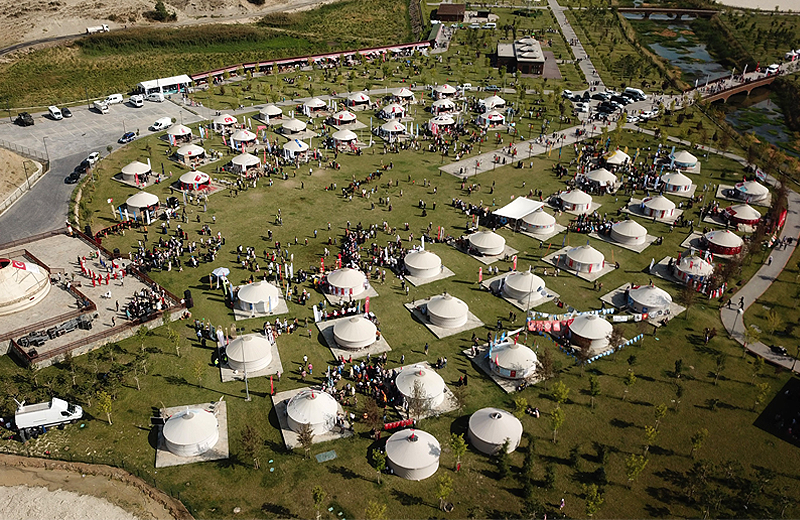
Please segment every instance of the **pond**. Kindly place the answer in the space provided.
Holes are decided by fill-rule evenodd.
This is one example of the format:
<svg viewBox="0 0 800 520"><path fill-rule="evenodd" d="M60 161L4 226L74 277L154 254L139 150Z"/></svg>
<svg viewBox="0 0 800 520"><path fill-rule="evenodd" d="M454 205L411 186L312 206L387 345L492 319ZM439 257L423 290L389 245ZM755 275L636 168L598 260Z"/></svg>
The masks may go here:
<svg viewBox="0 0 800 520"><path fill-rule="evenodd" d="M783 115L779 106L772 101L770 92L757 92L748 97L738 96L731 97L728 102L730 111L726 115L726 120L739 132L753 134L763 141L768 142L776 146L786 153L795 157L800 157L800 138L791 132L785 124Z"/></svg>

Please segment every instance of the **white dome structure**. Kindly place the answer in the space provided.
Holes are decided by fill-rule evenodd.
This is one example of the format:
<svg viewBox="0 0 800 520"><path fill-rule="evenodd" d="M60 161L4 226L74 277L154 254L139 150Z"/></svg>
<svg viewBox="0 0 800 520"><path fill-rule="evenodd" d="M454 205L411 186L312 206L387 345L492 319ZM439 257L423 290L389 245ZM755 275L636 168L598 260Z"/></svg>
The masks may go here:
<svg viewBox="0 0 800 520"><path fill-rule="evenodd" d="M401 105L397 103L394 103L387 105L381 109L380 113L389 119L402 118L405 114L406 109Z"/></svg>
<svg viewBox="0 0 800 520"><path fill-rule="evenodd" d="M307 127L306 123L296 119L290 119L281 124L281 128L284 134L291 134L298 133L304 131Z"/></svg>
<svg viewBox="0 0 800 520"><path fill-rule="evenodd" d="M262 108L259 112L259 119L265 121L269 118L280 118L283 114L281 109L277 106L273 104L269 104Z"/></svg>
<svg viewBox="0 0 800 520"><path fill-rule="evenodd" d="M326 107L326 103L318 97L313 97L303 103L303 106L311 110L318 110L322 109Z"/></svg>
<svg viewBox="0 0 800 520"><path fill-rule="evenodd" d="M588 194L580 190L572 190L565 193L560 194L559 198L562 202L563 208L568 211L574 211L580 213L585 213L591 210L592 197Z"/></svg>
<svg viewBox="0 0 800 520"><path fill-rule="evenodd" d="M697 158L686 150L682 150L670 155L671 162L673 162L673 166L680 169L693 168L697 165Z"/></svg>
<svg viewBox="0 0 800 520"><path fill-rule="evenodd" d="M411 276L423 278L431 278L442 272L442 262L439 256L432 252L427 250L416 250L410 252L406 255L404 260L405 266Z"/></svg>
<svg viewBox="0 0 800 520"><path fill-rule="evenodd" d="M236 307L241 310L262 313L268 313L277 308L281 298L280 291L276 286L264 280L254 283L241 286L236 295Z"/></svg>
<svg viewBox="0 0 800 520"><path fill-rule="evenodd" d="M708 277L712 275L714 270L713 266L710 262L695 256L683 256L677 264L675 274L682 282L687 283L695 281L702 282Z"/></svg>
<svg viewBox="0 0 800 520"><path fill-rule="evenodd" d="M748 181L744 182L738 183L735 186L736 197L749 203L765 201L769 195L769 190L767 188L756 181Z"/></svg>
<svg viewBox="0 0 800 520"><path fill-rule="evenodd" d="M188 159L201 158L205 156L206 152L203 148L197 145L193 144L187 144L180 147L176 150L176 154L185 160Z"/></svg>
<svg viewBox="0 0 800 520"><path fill-rule="evenodd" d="M502 113L495 109L493 109L481 114L477 118L477 124L482 126L495 125L499 125L505 123L505 117Z"/></svg>
<svg viewBox="0 0 800 520"><path fill-rule="evenodd" d="M664 191L671 193L687 193L691 190L693 183L687 176L679 172L670 172L661 176L661 180L664 184Z"/></svg>
<svg viewBox="0 0 800 520"><path fill-rule="evenodd" d="M523 431L522 423L509 412L496 408L483 408L472 414L469 419L468 438L471 444L479 451L488 455L494 455L500 450L504 443L508 441L508 453L514 452L519 445Z"/></svg>
<svg viewBox="0 0 800 520"><path fill-rule="evenodd" d="M493 95L486 98L479 100L478 104L487 108L488 110L505 107L506 101L502 98L496 95Z"/></svg>
<svg viewBox="0 0 800 520"><path fill-rule="evenodd" d="M147 164L138 161L134 161L121 168L122 176L122 180L130 182L135 182L137 176L141 176L149 174L152 172L151 167Z"/></svg>
<svg viewBox="0 0 800 520"><path fill-rule="evenodd" d="M420 393L419 397L425 400L427 405L433 408L439 405L444 401L445 393L445 383L441 376L432 370L423 366L405 367L397 376L395 382L396 386L406 400L414 398L414 387L419 381Z"/></svg>
<svg viewBox="0 0 800 520"><path fill-rule="evenodd" d="M343 110L338 112L337 112L331 116L333 123L337 125L341 125L348 124L356 122L357 118L356 114L348 110Z"/></svg>
<svg viewBox="0 0 800 520"><path fill-rule="evenodd" d="M603 349L610 343L608 338L612 331L613 327L607 320L595 314L584 314L576 317L569 326L570 340L575 344L582 348L597 349Z"/></svg>
<svg viewBox="0 0 800 520"><path fill-rule="evenodd" d="M604 156L607 164L613 166L617 166L622 165L630 161L630 156L621 150L616 150L610 153L609 153Z"/></svg>
<svg viewBox="0 0 800 520"><path fill-rule="evenodd" d="M470 246L477 250L480 254L488 256L501 255L505 249L506 239L492 231L479 231L468 236Z"/></svg>
<svg viewBox="0 0 800 520"><path fill-rule="evenodd" d="M436 326L446 328L456 328L465 324L468 318L469 309L466 303L459 299L447 293L434 297L427 303L427 315L431 323Z"/></svg>
<svg viewBox="0 0 800 520"><path fill-rule="evenodd" d="M739 254L742 250L744 243L743 239L730 230L715 230L707 233L702 237L709 251L716 254L734 255Z"/></svg>
<svg viewBox="0 0 800 520"><path fill-rule="evenodd" d="M585 175L586 179L600 186L615 186L618 177L604 168L599 168L589 172Z"/></svg>
<svg viewBox="0 0 800 520"><path fill-rule="evenodd" d="M347 97L348 102L352 105L356 105L369 104L370 102L370 97L366 94L362 92L356 92L354 93L350 93Z"/></svg>
<svg viewBox="0 0 800 520"><path fill-rule="evenodd" d="M441 98L442 97L454 96L457 92L456 88L448 84L442 84L434 87L433 91Z"/></svg>
<svg viewBox="0 0 800 520"><path fill-rule="evenodd" d="M309 149L309 145L303 141L296 139L292 139L283 145L283 150L292 154L301 153L306 151Z"/></svg>
<svg viewBox="0 0 800 520"><path fill-rule="evenodd" d="M541 209L533 212L527 215L522 218L523 226L528 232L535 234L547 234L553 231L555 227L556 221L555 217Z"/></svg>
<svg viewBox="0 0 800 520"><path fill-rule="evenodd" d="M51 287L49 273L36 264L29 262L6 259L0 259L0 316L12 314L32 307L45 298L49 292Z"/></svg>
<svg viewBox="0 0 800 520"><path fill-rule="evenodd" d="M306 388L291 398L286 405L287 421L291 430L298 433L304 424L310 424L312 433L319 435L325 434L335 426L337 415L339 411L339 405L331 395L317 389Z"/></svg>
<svg viewBox="0 0 800 520"><path fill-rule="evenodd" d="M438 115L432 118L428 122L428 128L431 129L433 125L440 126L451 126L455 124L455 120L449 115L446 114L442 115Z"/></svg>
<svg viewBox="0 0 800 520"><path fill-rule="evenodd" d="M333 328L334 339L339 347L347 349L355 350L367 347L376 341L377 328L375 324L362 316L358 316L338 321Z"/></svg>
<svg viewBox="0 0 800 520"><path fill-rule="evenodd" d="M240 336L232 340L227 347L225 352L228 358L228 365L232 370L254 372L266 368L272 361L272 345L263 335L247 334L249 335Z"/></svg>
<svg viewBox="0 0 800 520"><path fill-rule="evenodd" d="M664 290L653 285L646 285L633 288L628 291L627 304L630 310L636 313L646 313L651 316L661 316L669 311L672 301L672 297Z"/></svg>
<svg viewBox="0 0 800 520"><path fill-rule="evenodd" d="M210 184L210 176L204 172L198 171L190 171L183 174L179 179L180 187L185 190L187 189L191 190L195 189L199 189Z"/></svg>
<svg viewBox="0 0 800 520"><path fill-rule="evenodd" d="M762 216L760 212L748 204L743 204L735 205L725 209L725 212L728 214L730 221L736 225L741 224L753 226L757 225Z"/></svg>
<svg viewBox="0 0 800 520"><path fill-rule="evenodd" d="M604 265L604 255L600 252L589 245L583 245L568 250L565 256L565 262L568 267L578 272L592 273L602 269Z"/></svg>
<svg viewBox="0 0 800 520"><path fill-rule="evenodd" d="M432 113L437 114L454 111L456 108L456 104L450 99L446 98L442 98L435 101L431 104L431 109Z"/></svg>
<svg viewBox="0 0 800 520"><path fill-rule="evenodd" d="M188 127L182 124L178 124L172 126L168 129L166 133L171 136L180 137L192 136L192 130Z"/></svg>
<svg viewBox="0 0 800 520"><path fill-rule="evenodd" d="M523 301L529 298L535 300L541 297L538 293L546 288L544 280L529 270L524 272L514 272L508 275L505 279L503 287L503 292L507 297Z"/></svg>
<svg viewBox="0 0 800 520"><path fill-rule="evenodd" d="M231 135L231 140L235 143L239 142L248 143L254 142L257 138L256 134L246 129L240 129Z"/></svg>
<svg viewBox="0 0 800 520"><path fill-rule="evenodd" d="M647 228L632 220L628 219L623 221L618 222L612 225L610 235L613 240L618 243L628 245L640 245L646 243L647 232Z"/></svg>
<svg viewBox="0 0 800 520"><path fill-rule="evenodd" d="M126 206L131 209L145 209L159 206L159 197L146 191L140 191L126 199Z"/></svg>
<svg viewBox="0 0 800 520"><path fill-rule="evenodd" d="M173 414L163 426L162 432L167 450L178 456L189 457L202 454L213 448L219 440L219 424L214 414L202 409L191 409Z"/></svg>
<svg viewBox="0 0 800 520"><path fill-rule="evenodd" d="M662 195L657 195L643 199L641 206L641 210L644 215L658 219L664 219L674 216L676 205L669 199Z"/></svg>
<svg viewBox="0 0 800 520"><path fill-rule="evenodd" d="M394 97L404 101L414 101L415 97L414 93L407 88L403 87L396 89L393 93Z"/></svg>
<svg viewBox="0 0 800 520"><path fill-rule="evenodd" d="M252 167L256 167L261 164L261 160L258 156L245 152L234 157L231 161L231 163L243 172Z"/></svg>
<svg viewBox="0 0 800 520"><path fill-rule="evenodd" d="M423 480L435 474L438 469L441 450L439 442L430 434L421 430L407 429L396 432L387 440L385 448L387 461L394 474L404 479L416 481Z"/></svg>
<svg viewBox="0 0 800 520"><path fill-rule="evenodd" d="M394 119L393 119L381 125L380 129L384 132L389 134L402 133L406 132L406 127L400 122Z"/></svg>
<svg viewBox="0 0 800 520"><path fill-rule="evenodd" d="M348 129L342 129L332 134L333 139L340 142L349 142L356 141L358 137L356 133Z"/></svg>
<svg viewBox="0 0 800 520"><path fill-rule="evenodd" d="M349 296L356 297L365 292L369 288L369 283L365 274L359 270L346 267L329 272L327 276L327 282L329 286L330 293L339 296Z"/></svg>
<svg viewBox="0 0 800 520"><path fill-rule="evenodd" d="M219 126L228 126L234 124L238 122L237 118L229 114L222 114L211 119L213 124Z"/></svg>
<svg viewBox="0 0 800 520"><path fill-rule="evenodd" d="M489 364L492 371L502 377L508 379L523 379L528 377L535 372L538 359L536 355L531 349L524 345L511 341L507 341L492 347L492 359L489 360Z"/></svg>

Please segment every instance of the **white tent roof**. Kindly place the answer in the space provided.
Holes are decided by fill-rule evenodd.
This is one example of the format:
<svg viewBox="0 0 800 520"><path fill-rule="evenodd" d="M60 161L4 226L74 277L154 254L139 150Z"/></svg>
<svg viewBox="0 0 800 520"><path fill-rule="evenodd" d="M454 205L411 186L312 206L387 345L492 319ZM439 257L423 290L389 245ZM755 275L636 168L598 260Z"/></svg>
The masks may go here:
<svg viewBox="0 0 800 520"><path fill-rule="evenodd" d="M586 315L578 315L569 326L570 330L577 335L590 340L597 340L607 338L613 329L612 325L606 319L602 318L595 314L590 314Z"/></svg>
<svg viewBox="0 0 800 520"><path fill-rule="evenodd" d="M616 183L617 179L615 175L604 168L600 168L591 171L586 174L586 178L601 185L601 186L608 185L612 185L612 186Z"/></svg>
<svg viewBox="0 0 800 520"><path fill-rule="evenodd" d="M688 164L692 165L697 163L697 159L694 155L689 152L685 150L680 150L669 157L676 162L682 164Z"/></svg>
<svg viewBox="0 0 800 520"><path fill-rule="evenodd" d="M347 97L347 99L353 102L365 103L370 101L370 97L362 92L356 92L354 93L350 93Z"/></svg>
<svg viewBox="0 0 800 520"><path fill-rule="evenodd" d="M260 115L273 117L275 116L282 115L282 111L279 107L274 104L269 104L260 110Z"/></svg>
<svg viewBox="0 0 800 520"><path fill-rule="evenodd" d="M134 208L146 208L155 205L159 203L159 199L156 195L149 193L145 191L140 191L130 197L126 201L126 206Z"/></svg>
<svg viewBox="0 0 800 520"><path fill-rule="evenodd" d="M747 182L737 183L735 189L751 196L760 196L768 194L768 188L767 188L756 181L745 181Z"/></svg>
<svg viewBox="0 0 800 520"><path fill-rule="evenodd" d="M693 184L691 179L682 173L678 172L670 172L665 174L661 177L661 181L668 185L677 186L690 186Z"/></svg>
<svg viewBox="0 0 800 520"><path fill-rule="evenodd" d="M286 407L287 413L297 424L319 424L329 422L332 417L336 417L338 410L338 404L333 397L329 394L316 389L306 388L291 398Z"/></svg>
<svg viewBox="0 0 800 520"><path fill-rule="evenodd" d="M405 469L418 469L430 467L438 462L441 451L439 442L430 434L421 430L411 429L397 431L387 440L385 448L387 457L394 464Z"/></svg>
<svg viewBox="0 0 800 520"><path fill-rule="evenodd" d="M439 268L442 263L440 257L431 251L425 250L416 250L408 253L405 257L404 261L407 266L417 269L430 269Z"/></svg>
<svg viewBox="0 0 800 520"><path fill-rule="evenodd" d="M183 174L180 178L180 182L187 184L203 184L209 182L210 178L208 174L200 171L190 171Z"/></svg>
<svg viewBox="0 0 800 520"><path fill-rule="evenodd" d="M376 336L377 328L373 322L361 316L360 316L338 321L333 328L333 333L336 338L347 343L356 343L370 339L374 340Z"/></svg>
<svg viewBox="0 0 800 520"><path fill-rule="evenodd" d="M683 272L693 275L707 276L713 274L713 266L707 261L695 256L683 256L678 264L678 269Z"/></svg>
<svg viewBox="0 0 800 520"><path fill-rule="evenodd" d="M639 237L647 235L647 228L634 221L629 219L612 224L612 229L619 235L627 237Z"/></svg>
<svg viewBox="0 0 800 520"><path fill-rule="evenodd" d="M332 116L335 121L340 122L350 122L356 120L357 118L356 114L348 110L344 110L337 112Z"/></svg>
<svg viewBox="0 0 800 520"><path fill-rule="evenodd" d="M486 443L496 445L502 445L508 438L512 444L521 437L523 430L522 422L510 413L504 410L496 408L484 408L473 413L469 420L469 427L470 435Z"/></svg>
<svg viewBox="0 0 800 520"><path fill-rule="evenodd" d="M409 98L414 97L414 95L412 91L407 88L403 87L393 91L393 95L397 97L405 98Z"/></svg>
<svg viewBox="0 0 800 520"><path fill-rule="evenodd" d="M164 425L162 432L165 439L170 443L179 447L189 446L203 442L218 433L218 423L214 414L202 409L191 409L179 412L171 416Z"/></svg>
<svg viewBox="0 0 800 520"><path fill-rule="evenodd" d="M241 366L246 364L247 370L254 370L253 367L261 365L261 369L267 366L272 357L272 346L269 341L263 335L249 334L232 339L226 349L225 352L230 362L236 367Z"/></svg>
<svg viewBox="0 0 800 520"><path fill-rule="evenodd" d="M401 114L405 113L405 109L403 106L396 103L391 104L387 105L381 111L387 114Z"/></svg>
<svg viewBox="0 0 800 520"><path fill-rule="evenodd" d="M526 37L521 39L516 42L517 43L525 45L531 45L536 43L537 42L534 38L530 37Z"/></svg>
<svg viewBox="0 0 800 520"><path fill-rule="evenodd" d="M429 120L429 124L433 123L433 124L445 126L451 125L455 123L455 121L452 116L448 115L438 115Z"/></svg>
<svg viewBox="0 0 800 520"><path fill-rule="evenodd" d="M734 216L739 219L744 220L755 220L761 218L761 213L757 210L748 204L740 204L729 207L725 210Z"/></svg>
<svg viewBox="0 0 800 520"><path fill-rule="evenodd" d="M427 310L429 314L443 318L460 318L467 314L469 310L468 305L461 300L447 293L432 298L427 305Z"/></svg>
<svg viewBox="0 0 800 520"><path fill-rule="evenodd" d="M629 293L630 298L642 306L652 308L664 308L669 306L672 302L672 297L664 290L653 285L645 285L630 290Z"/></svg>
<svg viewBox="0 0 800 520"><path fill-rule="evenodd" d="M707 241L713 244L721 247L730 248L741 247L744 243L742 238L729 230L716 230L706 233L704 236Z"/></svg>
<svg viewBox="0 0 800 520"><path fill-rule="evenodd" d="M515 291L522 293L531 293L545 288L545 283L542 278L529 271L522 272L518 271L508 275L505 280L505 285Z"/></svg>
<svg viewBox="0 0 800 520"><path fill-rule="evenodd" d="M357 134L349 129L344 129L336 132L331 136L336 140L343 141L350 141L357 140Z"/></svg>
<svg viewBox="0 0 800 520"><path fill-rule="evenodd" d="M127 165L122 168L122 173L126 175L138 175L145 174L151 172L151 167L148 165L139 161L133 161Z"/></svg>
<svg viewBox="0 0 800 520"><path fill-rule="evenodd" d="M396 376L396 385L398 389L404 396L409 397L413 396L415 382L419 380L421 387L421 393L424 398L429 399L434 398L442 394L445 388L445 383L441 376L432 370L420 365L405 368Z"/></svg>
<svg viewBox="0 0 800 520"><path fill-rule="evenodd" d="M249 153L242 153L233 158L231 161L234 165L242 167L247 167L260 164L261 160L259 157Z"/></svg>
<svg viewBox="0 0 800 520"><path fill-rule="evenodd" d="M479 100L479 104L485 106L489 108L493 108L499 106L504 106L506 102L504 99L496 95L492 95L484 99Z"/></svg>
<svg viewBox="0 0 800 520"><path fill-rule="evenodd" d="M592 200L591 196L581 190L572 190L562 194L558 197L563 201L575 205L582 205L591 204Z"/></svg>
<svg viewBox="0 0 800 520"><path fill-rule="evenodd" d="M235 141L241 141L246 142L251 141L256 139L256 134L246 129L241 129L232 134L231 139Z"/></svg>
<svg viewBox="0 0 800 520"><path fill-rule="evenodd" d="M448 84L444 84L434 87L434 91L441 94L453 94L457 92L456 88Z"/></svg>
<svg viewBox="0 0 800 520"><path fill-rule="evenodd" d="M542 209L542 210L535 211L523 217L522 220L526 223L535 226L549 226L555 223L555 217L551 215Z"/></svg>
<svg viewBox="0 0 800 520"><path fill-rule="evenodd" d="M318 97L314 97L304 102L303 105L304 106L311 108L322 108L326 106L326 103Z"/></svg>
<svg viewBox="0 0 800 520"><path fill-rule="evenodd" d="M615 150L605 155L606 162L611 165L621 165L626 162L630 160L630 156L624 152L620 150Z"/></svg>
<svg viewBox="0 0 800 520"><path fill-rule="evenodd" d="M432 103L432 107L437 109L442 108L453 108L457 105L449 98L444 98L435 101Z"/></svg>
<svg viewBox="0 0 800 520"><path fill-rule="evenodd" d="M48 272L33 263L18 260L6 259L0 259L0 315L10 314L24 309L38 303L49 291L51 287Z"/></svg>
<svg viewBox="0 0 800 520"><path fill-rule="evenodd" d="M496 110L492 110L480 115L479 117L487 121L493 122L504 121L505 117L503 114Z"/></svg>
<svg viewBox="0 0 800 520"><path fill-rule="evenodd" d="M327 276L327 280L330 285L335 287L347 289L352 288L362 288L366 279L365 274L359 270L346 267L330 272Z"/></svg>
<svg viewBox="0 0 800 520"><path fill-rule="evenodd" d="M309 145L304 142L297 139L294 139L289 141L283 145L283 149L296 153L305 151L309 149Z"/></svg>
<svg viewBox="0 0 800 520"><path fill-rule="evenodd" d="M271 299L277 301L280 297L280 292L278 288L269 282L262 280L262 281L241 286L237 294L238 299L242 302L256 304L269 301Z"/></svg>
<svg viewBox="0 0 800 520"><path fill-rule="evenodd" d="M492 249L501 248L505 246L505 239L498 234L492 231L479 231L468 236L470 244L477 248Z"/></svg>
<svg viewBox="0 0 800 520"><path fill-rule="evenodd" d="M192 130L188 127L182 124L178 124L170 127L167 131L167 135L180 136L192 135Z"/></svg>
<svg viewBox="0 0 800 520"><path fill-rule="evenodd" d="M406 128L403 124L396 120L392 120L385 123L381 126L381 129L386 132L390 132L394 133L399 132L405 132Z"/></svg>
<svg viewBox="0 0 800 520"><path fill-rule="evenodd" d="M492 350L493 359L500 367L512 370L522 371L526 371L535 366L538 359L535 353L528 347L519 343L515 343L512 341L507 341L496 346Z"/></svg>
<svg viewBox="0 0 800 520"><path fill-rule="evenodd" d="M212 122L217 125L229 125L234 124L238 122L237 118L229 114L222 114L213 118Z"/></svg>
<svg viewBox="0 0 800 520"><path fill-rule="evenodd" d="M517 197L510 203L497 210L493 211L493 215L516 220L527 216L543 207L543 203L538 201L534 201L524 197Z"/></svg>
<svg viewBox="0 0 800 520"><path fill-rule="evenodd" d="M199 156L205 153L204 148L194 144L186 144L177 149L176 154L187 157L194 157Z"/></svg>
<svg viewBox="0 0 800 520"><path fill-rule="evenodd" d="M648 198L643 201L643 205L648 208L653 210L662 211L667 211L674 210L676 206L671 200L662 195L656 195Z"/></svg>
<svg viewBox="0 0 800 520"><path fill-rule="evenodd" d="M147 80L141 82L137 85L146 90L155 89L164 86L171 86L180 84L185 85L189 85L193 82L190 76L184 74L165 78L161 78L154 80Z"/></svg>
<svg viewBox="0 0 800 520"><path fill-rule="evenodd" d="M293 132L297 132L305 130L307 126L306 123L296 119L290 119L282 123L282 128Z"/></svg>
<svg viewBox="0 0 800 520"><path fill-rule="evenodd" d="M589 245L583 245L571 249L566 253L567 257L582 264L599 264L604 262L604 255L600 252Z"/></svg>

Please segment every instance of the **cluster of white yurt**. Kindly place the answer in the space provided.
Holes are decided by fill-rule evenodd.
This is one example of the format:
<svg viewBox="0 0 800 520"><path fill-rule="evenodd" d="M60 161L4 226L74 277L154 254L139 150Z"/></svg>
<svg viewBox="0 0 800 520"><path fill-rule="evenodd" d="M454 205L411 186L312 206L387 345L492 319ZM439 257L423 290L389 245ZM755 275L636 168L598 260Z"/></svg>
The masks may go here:
<svg viewBox="0 0 800 520"><path fill-rule="evenodd" d="M430 323L436 326L446 328L456 328L466 324L468 317L469 309L466 303L459 299L447 293L434 297L427 303L427 315Z"/></svg>
<svg viewBox="0 0 800 520"><path fill-rule="evenodd" d="M735 186L736 197L748 203L755 202L762 202L768 199L769 191L767 188L756 181L748 181L744 182L738 183Z"/></svg>
<svg viewBox="0 0 800 520"><path fill-rule="evenodd" d="M697 159L694 155L689 152L685 150L682 150L670 155L670 157L673 167L683 169L694 168L697 163Z"/></svg>
<svg viewBox="0 0 800 520"><path fill-rule="evenodd" d="M568 250L565 256L565 263L568 268L573 269L578 272L592 273L602 269L605 262L604 255L593 247L587 244L582 246L575 247Z"/></svg>
<svg viewBox="0 0 800 520"><path fill-rule="evenodd" d="M254 372L266 368L272 361L272 346L269 340L263 335L251 334L247 334L236 338L230 341L225 351L228 359L228 367L234 370Z"/></svg>
<svg viewBox="0 0 800 520"><path fill-rule="evenodd" d="M282 123L281 128L283 134L289 135L305 131L307 127L306 123L297 119L289 119Z"/></svg>
<svg viewBox="0 0 800 520"><path fill-rule="evenodd" d="M241 310L246 311L262 313L269 313L276 309L281 299L280 290L274 285L264 280L250 284L247 284L240 287L236 294L236 307Z"/></svg>
<svg viewBox="0 0 800 520"><path fill-rule="evenodd" d="M712 264L706 260L695 256L683 256L677 264L675 274L682 282L687 283L695 281L702 282L713 274L714 269Z"/></svg>
<svg viewBox="0 0 800 520"><path fill-rule="evenodd" d="M651 316L660 316L669 311L672 301L670 294L654 285L644 285L639 287L631 288L627 293L627 304L630 310L636 313L646 313Z"/></svg>
<svg viewBox="0 0 800 520"><path fill-rule="evenodd" d="M176 153L181 160L185 162L188 160L199 158L203 158L207 155L205 149L198 145L192 144L187 144L180 147L176 150Z"/></svg>
<svg viewBox="0 0 800 520"><path fill-rule="evenodd" d="M7 259L0 259L0 316L7 315L27 309L35 305L47 296L51 288L49 273L36 264L20 260Z"/></svg>
<svg viewBox="0 0 800 520"><path fill-rule="evenodd" d="M676 205L669 199L662 195L658 195L646 198L645 198L640 205L642 213L646 216L653 217L657 219L666 219L674 216Z"/></svg>
<svg viewBox="0 0 800 520"><path fill-rule="evenodd" d="M612 240L621 244L630 245L640 245L646 243L647 232L647 228L632 220L628 219L623 221L618 222L612 225L610 233Z"/></svg>
<svg viewBox="0 0 800 520"><path fill-rule="evenodd" d="M257 138L256 134L246 129L239 129L231 135L230 140L230 147L237 150L241 149L242 145L247 145L254 144Z"/></svg>
<svg viewBox="0 0 800 520"><path fill-rule="evenodd" d="M377 337L377 327L372 321L362 316L352 317L340 320L334 325L333 330L334 339L339 347L346 349L355 350L367 347L375 342Z"/></svg>
<svg viewBox="0 0 800 520"><path fill-rule="evenodd" d="M143 163L139 161L134 161L121 168L122 180L129 182L137 182L137 177L141 180L143 177L152 173L151 166L148 164Z"/></svg>
<svg viewBox="0 0 800 520"><path fill-rule="evenodd" d="M743 239L730 230L716 230L706 233L703 237L703 241L706 245L708 250L716 254L734 255L739 254L742 250L744 243Z"/></svg>
<svg viewBox="0 0 800 520"><path fill-rule="evenodd" d="M609 337L612 331L613 327L607 320L595 314L584 314L576 317L569 325L569 335L571 342L582 348L595 349L602 349L608 346L609 342Z"/></svg>
<svg viewBox="0 0 800 520"><path fill-rule="evenodd" d="M419 393L417 397L423 400L425 405L430 408L434 408L440 405L444 401L445 395L445 382L439 374L428 368L421 365L403 368L396 377L395 382L396 386L407 402L414 397L414 387L418 385L420 389Z"/></svg>
<svg viewBox="0 0 800 520"><path fill-rule="evenodd" d="M740 224L753 226L757 225L762 216L760 212L748 204L743 204L735 205L724 209L731 222L735 225L739 225Z"/></svg>
<svg viewBox="0 0 800 520"><path fill-rule="evenodd" d="M479 231L468 236L469 245L483 255L492 256L502 254L505 249L506 240L498 234L492 231Z"/></svg>
<svg viewBox="0 0 800 520"><path fill-rule="evenodd" d="M159 199L157 195L144 191L139 191L127 199L126 200L127 209L138 210L151 209L149 210L157 209L159 205Z"/></svg>
<svg viewBox="0 0 800 520"><path fill-rule="evenodd" d="M681 172L670 172L661 176L660 180L664 185L664 191L670 193L688 193L691 189L693 185L692 180Z"/></svg>
<svg viewBox="0 0 800 520"><path fill-rule="evenodd" d="M617 181L617 176L602 167L597 169L592 170L585 174L586 179L601 187L608 186L613 187Z"/></svg>
<svg viewBox="0 0 800 520"><path fill-rule="evenodd" d="M507 453L514 452L519 445L523 431L522 423L512 413L496 408L483 408L472 414L469 420L468 433L469 442L479 451L489 455L494 455L499 452L503 445L508 441Z"/></svg>
<svg viewBox="0 0 800 520"><path fill-rule="evenodd" d="M417 481L425 479L435 474L438 468L441 451L440 445L434 436L421 430L411 429L397 431L387 440L385 449L388 465L395 475L405 479Z"/></svg>
<svg viewBox="0 0 800 520"><path fill-rule="evenodd" d="M431 278L436 276L442 272L442 262L439 256L432 252L427 250L420 249L409 252L404 259L406 269L411 276L422 278Z"/></svg>
<svg viewBox="0 0 800 520"><path fill-rule="evenodd" d="M347 296L356 297L367 291L369 287L369 283L365 274L359 270L347 267L337 269L328 273L326 278L330 294L338 296Z"/></svg>
<svg viewBox="0 0 800 520"><path fill-rule="evenodd" d="M335 426L339 410L339 405L332 395L317 389L307 388L291 397L286 405L287 421L288 425L292 431L299 432L304 425L309 425L313 434L320 435L327 433Z"/></svg>
<svg viewBox="0 0 800 520"><path fill-rule="evenodd" d="M303 105L304 109L310 112L319 111L325 109L327 105L324 101L317 97L313 97L304 102Z"/></svg>
<svg viewBox="0 0 800 520"><path fill-rule="evenodd" d="M524 379L532 375L536 370L538 359L535 353L528 347L512 340L508 340L492 347L489 363L492 372L506 379Z"/></svg>
<svg viewBox="0 0 800 520"><path fill-rule="evenodd" d="M579 213L585 213L591 210L592 197L588 194L580 190L575 189L561 194L557 197L561 200L563 209L567 211L573 211Z"/></svg>
<svg viewBox="0 0 800 520"><path fill-rule="evenodd" d="M405 116L406 108L396 102L391 104L387 105L380 110L379 115L381 117L384 119L394 119L401 118Z"/></svg>
<svg viewBox="0 0 800 520"><path fill-rule="evenodd" d="M273 104L269 104L262 108L259 112L259 119L266 122L276 119L282 118L283 114L281 109L277 106Z"/></svg>
<svg viewBox="0 0 800 520"><path fill-rule="evenodd" d="M209 175L200 171L190 171L181 175L179 179L180 189L185 190L198 190L209 185L211 180Z"/></svg>
<svg viewBox="0 0 800 520"><path fill-rule="evenodd" d="M188 457L199 455L208 451L216 445L219 439L219 426L217 418L213 413L203 409L189 409L172 415L163 426L162 432L167 450L177 456Z"/></svg>
<svg viewBox="0 0 800 520"><path fill-rule="evenodd" d="M356 133L348 129L342 129L332 134L332 138L337 142L346 143L357 141L358 137Z"/></svg>
<svg viewBox="0 0 800 520"><path fill-rule="evenodd" d="M542 293L545 289L545 283L543 279L536 275L530 270L526 271L515 271L508 275L504 280L502 291L505 296L523 302L529 299L533 301L542 298Z"/></svg>
<svg viewBox="0 0 800 520"><path fill-rule="evenodd" d="M553 231L555 227L556 221L555 217L546 212L542 208L527 215L522 218L522 229L531 233L544 235Z"/></svg>

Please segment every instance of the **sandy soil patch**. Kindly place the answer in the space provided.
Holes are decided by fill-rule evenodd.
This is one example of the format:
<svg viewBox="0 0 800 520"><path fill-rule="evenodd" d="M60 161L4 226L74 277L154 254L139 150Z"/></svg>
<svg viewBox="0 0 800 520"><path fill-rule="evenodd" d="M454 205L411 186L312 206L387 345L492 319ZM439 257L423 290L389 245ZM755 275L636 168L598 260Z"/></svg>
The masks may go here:
<svg viewBox="0 0 800 520"><path fill-rule="evenodd" d="M673 38L677 36L677 33L673 31L668 29L665 29L661 31L656 33L657 34L663 37L668 38Z"/></svg>
<svg viewBox="0 0 800 520"><path fill-rule="evenodd" d="M25 173L23 161L27 161L28 171L32 174L35 170L35 166L28 160L4 148L0 148L0 201L5 201L10 194L25 182Z"/></svg>

